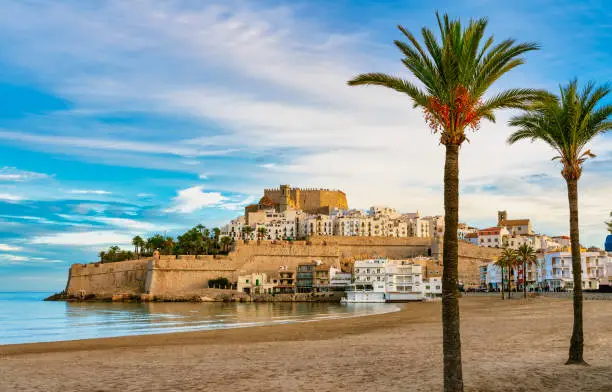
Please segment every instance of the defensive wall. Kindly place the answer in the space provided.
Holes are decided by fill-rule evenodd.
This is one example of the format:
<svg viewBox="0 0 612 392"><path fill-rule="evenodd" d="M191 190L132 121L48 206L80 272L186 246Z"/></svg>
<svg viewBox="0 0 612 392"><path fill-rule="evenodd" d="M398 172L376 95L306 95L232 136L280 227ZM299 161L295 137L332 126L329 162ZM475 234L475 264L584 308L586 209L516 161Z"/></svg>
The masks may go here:
<svg viewBox="0 0 612 392"><path fill-rule="evenodd" d="M441 266L440 245L426 238L354 237L316 237L308 241L261 241L237 242L231 252L226 256L160 256L159 261L148 258L112 263L75 264L71 266L66 290L72 294L94 294L100 297L111 297L115 294L127 294L131 295L148 294L155 296L182 296L197 295L208 286L208 280L223 277L235 282L238 276L255 272L277 272L280 266L285 266L292 271L298 264L315 260L339 267L346 271L352 271L352 262L357 259L380 257L400 259L431 255L435 258L427 266L433 271L438 267L441 275ZM460 279L471 280L478 282L479 266L497 252L462 243L460 247Z"/></svg>

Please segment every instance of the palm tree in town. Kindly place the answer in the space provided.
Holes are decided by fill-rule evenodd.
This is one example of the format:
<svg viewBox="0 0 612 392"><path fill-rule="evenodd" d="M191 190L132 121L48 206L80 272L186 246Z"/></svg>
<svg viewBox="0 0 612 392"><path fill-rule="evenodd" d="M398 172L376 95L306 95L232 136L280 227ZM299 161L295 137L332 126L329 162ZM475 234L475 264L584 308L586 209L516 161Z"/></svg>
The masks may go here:
<svg viewBox="0 0 612 392"><path fill-rule="evenodd" d="M527 298L527 266L537 265L537 256L535 251L532 247L525 243L520 246L519 247L516 253L517 259L521 265L522 269L523 289L524 298Z"/></svg>
<svg viewBox="0 0 612 392"><path fill-rule="evenodd" d="M601 102L610 92L610 87L606 85L597 87L594 83L588 83L580 90L576 79L567 85L560 87L559 96L554 96L536 102L524 113L511 118L510 125L520 128L507 138L510 144L526 139L543 141L558 154L552 159L559 159L563 167L561 173L567 185L569 207L570 235L574 286L573 291L574 322L567 364L585 364L583 357L583 309L581 258L580 254L578 200L578 182L581 176L583 163L588 159L596 156L586 147L595 137L612 129L612 105Z"/></svg>
<svg viewBox="0 0 612 392"><path fill-rule="evenodd" d="M605 222L607 226L609 232L612 234L612 219L611 220L607 222ZM612 212L611 210L610 215L611 219L612 217Z"/></svg>
<svg viewBox="0 0 612 392"><path fill-rule="evenodd" d="M264 239L267 233L267 229L264 227L260 227L257 229L258 237L261 241L262 240Z"/></svg>
<svg viewBox="0 0 612 392"><path fill-rule="evenodd" d="M506 281L509 288L510 280L510 269L514 261L513 261L515 257L513 249L509 248L505 248L499 256L495 264L501 271L501 290L502 299L504 299L504 281ZM506 280L506 274L508 274L508 280ZM508 292L508 298L511 296Z"/></svg>
<svg viewBox="0 0 612 392"><path fill-rule="evenodd" d="M144 246L144 241L141 236L136 235L138 236L133 237L132 241L132 245L134 245L135 249L135 253L137 256L138 259L139 257L139 250L142 251L142 247Z"/></svg>
<svg viewBox="0 0 612 392"><path fill-rule="evenodd" d="M458 242L457 235L459 187L459 148L466 139L466 129L477 130L482 119L495 120L494 111L505 108L524 108L526 104L543 93L532 89L509 89L486 98L485 94L496 80L525 62L521 55L539 48L535 43L518 43L511 38L495 44L492 36L485 37L486 19L470 20L467 26L461 24L460 20L452 20L446 15L436 14L440 34L437 38L429 28L422 28L423 44L419 43L415 36L402 26L398 28L409 42L396 40L395 44L405 57L401 61L423 86L418 86L411 81L382 73L370 73L362 74L349 81L348 85L380 85L408 95L414 106L423 109L426 122L433 132L440 134L440 143L445 146L444 189L445 228L443 254L443 292L442 311L444 367L444 391L463 391L458 294Z"/></svg>

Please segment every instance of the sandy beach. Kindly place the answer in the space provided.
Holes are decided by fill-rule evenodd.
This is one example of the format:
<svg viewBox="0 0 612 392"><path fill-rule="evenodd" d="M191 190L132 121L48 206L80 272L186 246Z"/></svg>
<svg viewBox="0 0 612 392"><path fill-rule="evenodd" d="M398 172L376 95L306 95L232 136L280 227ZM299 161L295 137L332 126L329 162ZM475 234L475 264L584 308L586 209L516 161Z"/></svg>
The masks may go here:
<svg viewBox="0 0 612 392"><path fill-rule="evenodd" d="M440 303L409 303L399 312L381 315L276 326L48 343L0 346L0 391L273 391L427 391L442 390ZM612 301L586 301L585 306L585 357L591 367L565 367L571 329L571 300L549 298L503 301L494 297L468 297L461 300L464 373L467 391L612 391Z"/></svg>

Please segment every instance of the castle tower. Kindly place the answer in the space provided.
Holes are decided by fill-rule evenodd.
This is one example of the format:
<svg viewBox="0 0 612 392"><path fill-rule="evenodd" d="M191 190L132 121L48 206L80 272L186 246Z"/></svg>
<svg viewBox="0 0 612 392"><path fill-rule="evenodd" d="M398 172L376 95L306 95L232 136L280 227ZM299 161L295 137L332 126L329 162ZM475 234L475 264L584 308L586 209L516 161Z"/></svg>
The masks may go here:
<svg viewBox="0 0 612 392"><path fill-rule="evenodd" d="M289 205L290 195L290 186L288 185L282 185L281 184L280 189L281 194L279 204L279 212L283 212L287 211Z"/></svg>
<svg viewBox="0 0 612 392"><path fill-rule="evenodd" d="M505 211L498 211L498 221L497 225L500 226L501 226L502 222L507 220L507 211L503 210Z"/></svg>
<svg viewBox="0 0 612 392"><path fill-rule="evenodd" d="M302 209L300 198L301 194L300 195L300 190L299 188L295 188L294 191L295 196L294 199L294 208L297 209Z"/></svg>

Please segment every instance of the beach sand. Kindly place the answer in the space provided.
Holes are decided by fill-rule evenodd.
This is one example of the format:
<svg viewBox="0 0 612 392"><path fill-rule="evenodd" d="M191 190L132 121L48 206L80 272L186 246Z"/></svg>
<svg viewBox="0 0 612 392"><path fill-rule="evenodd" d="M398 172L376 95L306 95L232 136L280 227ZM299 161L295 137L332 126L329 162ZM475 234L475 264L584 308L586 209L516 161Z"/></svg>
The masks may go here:
<svg viewBox="0 0 612 392"><path fill-rule="evenodd" d="M440 307L438 303L406 303L401 311L389 314L276 326L48 343L0 346L0 391L340 391L442 391L442 360ZM565 366L571 333L572 305L570 300L546 298L503 301L496 297L467 297L460 300L465 391L612 391L612 301L585 301L585 358L590 366Z"/></svg>

